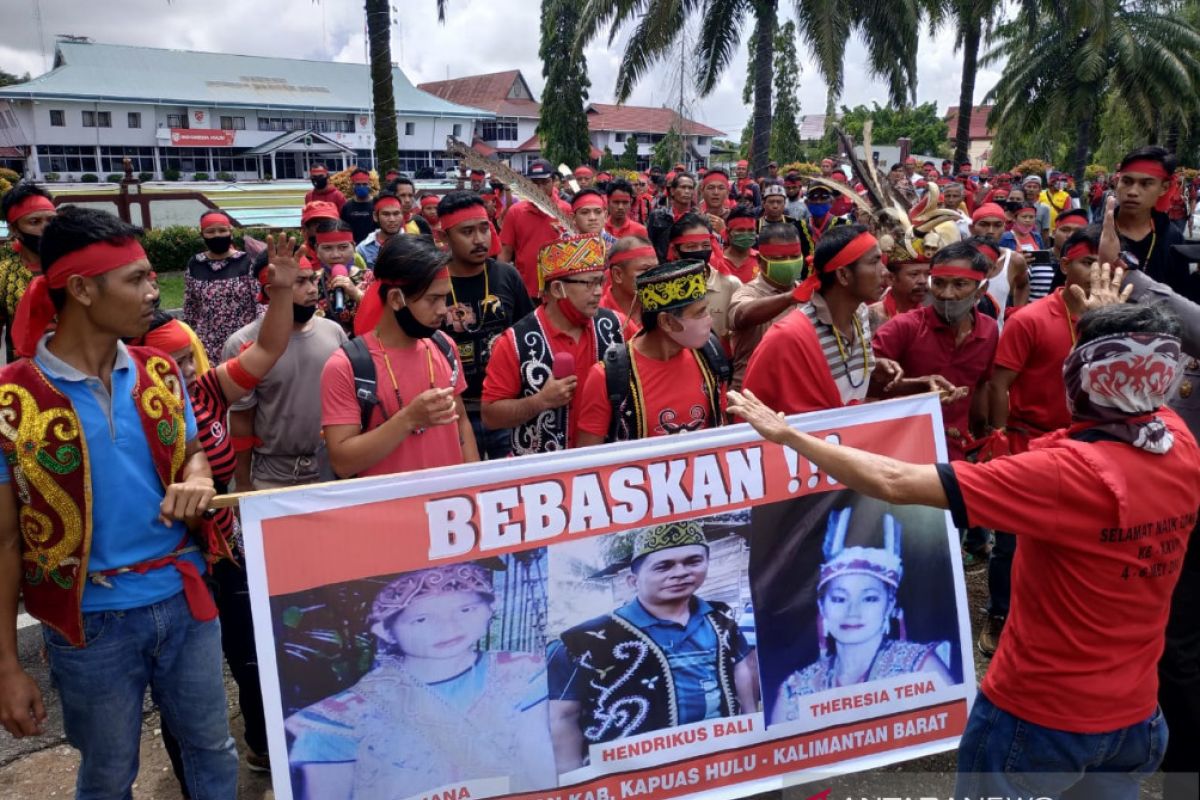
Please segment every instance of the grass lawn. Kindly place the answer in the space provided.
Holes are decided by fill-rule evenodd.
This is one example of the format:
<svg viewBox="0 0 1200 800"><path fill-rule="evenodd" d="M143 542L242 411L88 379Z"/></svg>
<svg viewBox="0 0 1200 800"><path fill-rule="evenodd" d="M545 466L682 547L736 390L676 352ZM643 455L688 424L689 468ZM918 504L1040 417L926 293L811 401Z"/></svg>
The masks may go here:
<svg viewBox="0 0 1200 800"><path fill-rule="evenodd" d="M184 274L181 270L171 272L159 273L158 280L160 295L160 307L165 310L177 309L182 307L184 290Z"/></svg>

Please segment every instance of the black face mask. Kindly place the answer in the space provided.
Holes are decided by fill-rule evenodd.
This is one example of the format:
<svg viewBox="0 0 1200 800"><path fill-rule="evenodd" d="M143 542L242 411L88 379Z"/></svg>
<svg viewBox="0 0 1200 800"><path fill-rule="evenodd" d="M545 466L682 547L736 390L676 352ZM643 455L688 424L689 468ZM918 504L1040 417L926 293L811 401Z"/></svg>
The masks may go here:
<svg viewBox="0 0 1200 800"><path fill-rule="evenodd" d="M230 250L232 243L232 236L203 237L209 252L217 254L222 254L226 253Z"/></svg>
<svg viewBox="0 0 1200 800"><path fill-rule="evenodd" d="M23 248L34 254L38 254L40 247L42 236L18 231L18 238Z"/></svg>
<svg viewBox="0 0 1200 800"><path fill-rule="evenodd" d="M313 178L311 181L314 188L319 189L324 189L328 184L328 178L324 177L320 177L318 178Z"/></svg>
<svg viewBox="0 0 1200 800"><path fill-rule="evenodd" d="M712 248L707 248L684 253L679 253L680 260L693 261L698 261L708 264L712 254Z"/></svg>
<svg viewBox="0 0 1200 800"><path fill-rule="evenodd" d="M295 324L304 324L311 320L317 310L317 306L305 306L293 303L293 319Z"/></svg>
<svg viewBox="0 0 1200 800"><path fill-rule="evenodd" d="M426 326L415 318L409 308L405 307L395 311L394 316L399 326L404 333L411 338L418 339L424 339L431 338L436 332L438 328Z"/></svg>

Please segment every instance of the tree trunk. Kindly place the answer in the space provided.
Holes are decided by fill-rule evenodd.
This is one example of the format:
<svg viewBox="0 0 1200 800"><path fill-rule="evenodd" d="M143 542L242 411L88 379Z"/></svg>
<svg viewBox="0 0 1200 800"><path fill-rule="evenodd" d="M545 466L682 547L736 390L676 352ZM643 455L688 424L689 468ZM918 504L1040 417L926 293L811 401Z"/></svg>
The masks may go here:
<svg viewBox="0 0 1200 800"><path fill-rule="evenodd" d="M390 51L390 17L389 0L365 0L366 17L368 34L374 122L376 169L381 177L389 170L399 168L397 123L392 78L392 65Z"/></svg>
<svg viewBox="0 0 1200 800"><path fill-rule="evenodd" d="M1082 187L1084 183L1084 176L1090 151L1096 113L1093 104L1083 104L1080 117L1077 123L1077 139L1074 152L1074 163L1073 176L1077 187Z"/></svg>
<svg viewBox="0 0 1200 800"><path fill-rule="evenodd" d="M1179 119L1177 114L1173 114L1167 125L1166 133L1164 141L1164 148L1169 152L1173 154L1177 153L1180 138L1181 130Z"/></svg>
<svg viewBox="0 0 1200 800"><path fill-rule="evenodd" d="M772 122L772 105L774 40L777 24L777 9L775 0L768 0L759 4L757 8L757 24L755 29L754 92L753 129L750 159L752 173L755 177L765 175L769 155L770 133Z"/></svg>
<svg viewBox="0 0 1200 800"><path fill-rule="evenodd" d="M978 53L980 44L982 23L972 8L968 13L970 18L964 19L963 62L960 89L959 111L955 133L954 168L969 160L970 136L970 128L973 115L973 100L977 69Z"/></svg>

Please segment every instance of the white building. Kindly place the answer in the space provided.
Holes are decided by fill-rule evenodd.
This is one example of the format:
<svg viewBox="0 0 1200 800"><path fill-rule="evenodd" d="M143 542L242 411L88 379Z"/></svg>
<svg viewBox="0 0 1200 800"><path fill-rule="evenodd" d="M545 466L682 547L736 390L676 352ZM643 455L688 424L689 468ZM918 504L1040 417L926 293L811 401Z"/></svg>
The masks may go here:
<svg viewBox="0 0 1200 800"><path fill-rule="evenodd" d="M519 70L500 72L421 84L417 88L450 102L487 110L495 115L493 119L480 119L475 130L472 146L484 156L497 156L508 160L515 169L523 169L528 161L540 156L541 144L536 132L541 108ZM590 103L586 106L593 161L598 160L607 146L618 160L625 151L627 138L636 137L639 154L638 169L648 168L654 146L679 122L676 112L666 108ZM725 136L723 132L685 118L681 124L689 169L708 165L714 137Z"/></svg>
<svg viewBox="0 0 1200 800"><path fill-rule="evenodd" d="M136 172L192 178L195 173L228 173L238 179L302 177L315 161L339 169L354 163L372 167L374 143L371 86L367 65L133 47L60 40L52 71L29 81L0 88L0 154L23 154L26 174L41 181L54 172L63 180L122 172L122 158L130 157ZM402 171L413 173L423 170L442 171L452 164L443 154L447 135L466 138L495 116L492 112L455 104L416 89L398 68L392 68Z"/></svg>

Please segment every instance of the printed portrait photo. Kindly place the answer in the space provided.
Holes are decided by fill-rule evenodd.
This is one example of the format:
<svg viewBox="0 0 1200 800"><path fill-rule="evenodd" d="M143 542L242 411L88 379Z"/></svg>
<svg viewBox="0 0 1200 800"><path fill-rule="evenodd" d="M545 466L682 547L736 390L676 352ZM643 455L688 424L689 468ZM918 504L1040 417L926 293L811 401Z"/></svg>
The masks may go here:
<svg viewBox="0 0 1200 800"><path fill-rule="evenodd" d="M552 548L548 665L550 712L557 770L563 774L586 764L589 746L705 720L754 713L760 706L745 530L749 512L737 512L585 539Z"/></svg>
<svg viewBox="0 0 1200 800"><path fill-rule="evenodd" d="M457 782L507 776L513 793L557 786L549 725L546 678L547 560L545 548L505 556L344 583L271 598L294 797L315 800L409 797Z"/></svg>
<svg viewBox="0 0 1200 800"><path fill-rule="evenodd" d="M923 673L935 679L935 686L962 683L963 668L959 642L953 571L944 511L914 506L893 506L843 491L758 507L753 510L750 571L758 634L759 660L767 725L781 724L797 720L808 696L848 686L864 685L901 675Z"/></svg>

